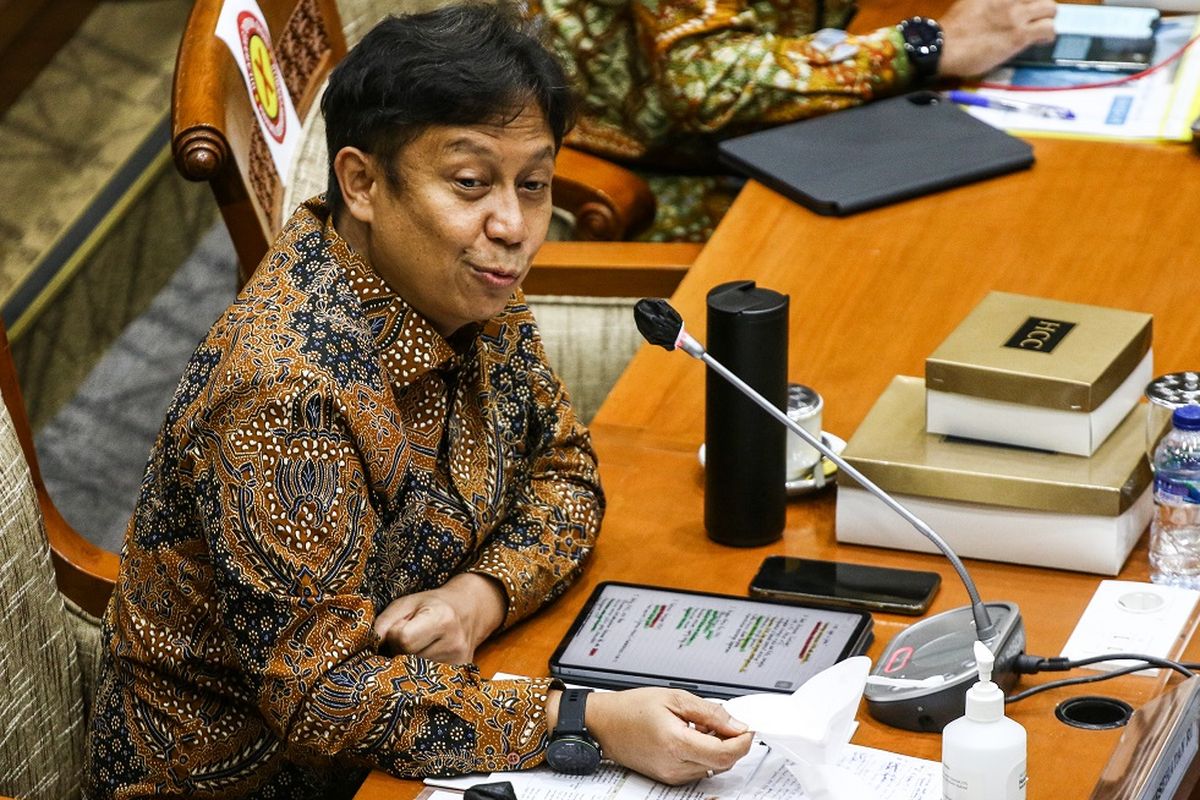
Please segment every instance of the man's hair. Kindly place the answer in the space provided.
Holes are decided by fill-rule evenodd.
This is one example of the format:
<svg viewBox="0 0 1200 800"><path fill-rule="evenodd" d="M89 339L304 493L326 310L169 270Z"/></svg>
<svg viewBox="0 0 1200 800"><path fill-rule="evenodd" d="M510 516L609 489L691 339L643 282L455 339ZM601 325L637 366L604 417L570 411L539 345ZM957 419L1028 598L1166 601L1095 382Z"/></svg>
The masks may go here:
<svg viewBox="0 0 1200 800"><path fill-rule="evenodd" d="M557 148L574 120L574 99L560 63L541 45L529 26L509 8L481 3L448 6L426 13L386 18L365 36L332 72L320 106L325 119L329 166L327 202L334 213L345 205L333 166L336 154L349 145L370 154L382 165L393 188L400 187L400 177L394 173L394 161L400 150L432 125L470 125L511 121L532 101L542 110Z"/></svg>

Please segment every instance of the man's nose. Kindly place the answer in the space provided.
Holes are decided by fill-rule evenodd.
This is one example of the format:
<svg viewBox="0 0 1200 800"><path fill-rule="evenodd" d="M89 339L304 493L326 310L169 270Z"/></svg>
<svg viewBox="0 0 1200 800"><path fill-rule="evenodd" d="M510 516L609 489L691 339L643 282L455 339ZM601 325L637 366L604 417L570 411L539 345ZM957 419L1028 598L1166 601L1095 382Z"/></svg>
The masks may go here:
<svg viewBox="0 0 1200 800"><path fill-rule="evenodd" d="M506 190L496 194L494 203L485 222L485 232L489 239L508 245L517 245L523 242L526 237L526 223L524 210L515 190Z"/></svg>

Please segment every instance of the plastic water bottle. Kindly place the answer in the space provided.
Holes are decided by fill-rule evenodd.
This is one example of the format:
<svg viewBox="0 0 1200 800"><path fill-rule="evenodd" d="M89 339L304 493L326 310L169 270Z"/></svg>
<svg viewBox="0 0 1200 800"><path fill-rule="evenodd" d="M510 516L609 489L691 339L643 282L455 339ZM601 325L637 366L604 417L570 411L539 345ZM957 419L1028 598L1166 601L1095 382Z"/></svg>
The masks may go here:
<svg viewBox="0 0 1200 800"><path fill-rule="evenodd" d="M1152 582L1200 589L1200 405L1187 405L1176 409L1172 416L1172 429L1158 444L1154 452L1154 494L1156 513L1151 525L1150 560Z"/></svg>

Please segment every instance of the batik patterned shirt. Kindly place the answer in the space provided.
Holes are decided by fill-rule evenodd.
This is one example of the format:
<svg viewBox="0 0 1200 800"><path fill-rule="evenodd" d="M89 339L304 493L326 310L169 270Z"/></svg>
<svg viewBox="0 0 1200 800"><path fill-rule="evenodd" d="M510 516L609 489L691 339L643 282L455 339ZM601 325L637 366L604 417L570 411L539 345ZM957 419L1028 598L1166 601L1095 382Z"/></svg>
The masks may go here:
<svg viewBox="0 0 1200 800"><path fill-rule="evenodd" d="M612 157L647 160L659 165L712 168L713 142L727 136L836 110L903 89L914 80L898 29L890 26L862 36L841 33L856 9L851 0L529 0L529 12L544 19L550 46L558 54L582 97L581 113L570 143Z"/></svg>
<svg viewBox="0 0 1200 800"><path fill-rule="evenodd" d="M446 339L392 291L334 232L319 198L299 208L246 288L199 345L186 368L153 450L125 543L118 585L104 620L104 651L89 740L88 773L91 800L160 796L286 798L324 798L350 795L368 767L407 777L524 768L541 762L547 735L543 711L548 681L482 680L475 667L383 654L372 624L377 614L397 596L434 588L464 570L491 576L504 588L509 626L559 594L577 574L595 542L604 507L590 440L544 356L534 320L518 293L498 317Z"/></svg>

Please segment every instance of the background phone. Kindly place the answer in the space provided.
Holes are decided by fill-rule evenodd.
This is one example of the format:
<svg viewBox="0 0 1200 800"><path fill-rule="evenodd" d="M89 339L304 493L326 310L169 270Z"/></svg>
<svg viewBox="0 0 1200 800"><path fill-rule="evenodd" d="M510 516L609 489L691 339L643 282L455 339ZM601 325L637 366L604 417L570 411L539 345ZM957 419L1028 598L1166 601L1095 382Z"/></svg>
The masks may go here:
<svg viewBox="0 0 1200 800"><path fill-rule="evenodd" d="M1155 39L1151 36L1135 38L1112 36L1097 36L1078 34L1059 34L1053 42L1034 45L1017 54L1009 62L1012 66L1029 67L1062 67L1133 72L1143 70L1150 66L1155 51Z"/></svg>
<svg viewBox="0 0 1200 800"><path fill-rule="evenodd" d="M927 610L940 585L940 575L934 572L890 568L780 556L769 556L764 560L750 586L750 595L800 603L817 603L830 606L876 610L902 614L919 615Z"/></svg>

